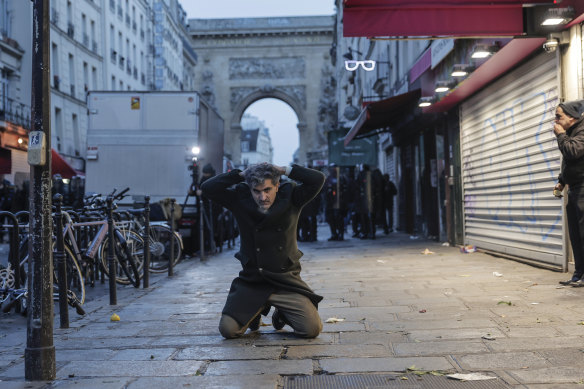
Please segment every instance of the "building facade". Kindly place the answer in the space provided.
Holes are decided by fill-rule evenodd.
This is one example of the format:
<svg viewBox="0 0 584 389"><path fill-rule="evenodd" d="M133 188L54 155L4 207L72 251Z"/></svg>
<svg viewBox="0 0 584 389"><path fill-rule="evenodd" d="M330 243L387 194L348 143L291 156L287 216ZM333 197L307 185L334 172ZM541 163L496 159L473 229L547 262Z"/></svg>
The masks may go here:
<svg viewBox="0 0 584 389"><path fill-rule="evenodd" d="M50 0L51 144L56 153L82 175L85 169L87 121L87 92L91 90L195 90L194 75L197 58L186 30L186 14L177 0ZM0 5L0 47L3 53L0 93L12 130L2 132L2 148L5 143L10 151L10 176L13 181L16 174L27 178L30 169L26 161L26 148L28 141L28 132L23 115L30 119L31 80L32 14L33 3L14 0L1 0ZM15 130L13 125L20 125L22 129ZM4 158L8 158L8 152L4 152Z"/></svg>
<svg viewBox="0 0 584 389"><path fill-rule="evenodd" d="M249 114L244 114L241 123L242 128L241 145L241 151L242 165L246 166L263 162L273 162L273 148L270 136L269 130L261 120L254 116Z"/></svg>
<svg viewBox="0 0 584 389"><path fill-rule="evenodd" d="M338 34L339 46L346 45L336 57L344 63L337 66L339 74L346 76L339 89L339 102L347 101L347 107L339 107L340 117L350 118L345 143L362 136L377 139L379 167L394 175L399 193L399 229L412 234L419 234L457 245L472 245L484 250L555 269L568 270L571 252L567 241L563 203L552 196L551 191L557 180L561 159L552 130L555 107L562 101L580 99L584 96L582 39L584 15L584 3L567 0L561 3L513 1L498 10L496 4L483 9L481 5L432 5L462 17L455 19L462 21L446 26L437 22L432 9L417 10L414 17L427 23L410 24L400 6L379 13L356 1L343 2L343 33ZM344 60L375 61L375 70L358 68L350 61L345 69ZM548 14L565 16L564 21L554 27L543 22ZM391 24L380 23L385 17L401 21ZM440 39L429 40L423 37L440 35ZM476 21L466 25L463 20Z"/></svg>

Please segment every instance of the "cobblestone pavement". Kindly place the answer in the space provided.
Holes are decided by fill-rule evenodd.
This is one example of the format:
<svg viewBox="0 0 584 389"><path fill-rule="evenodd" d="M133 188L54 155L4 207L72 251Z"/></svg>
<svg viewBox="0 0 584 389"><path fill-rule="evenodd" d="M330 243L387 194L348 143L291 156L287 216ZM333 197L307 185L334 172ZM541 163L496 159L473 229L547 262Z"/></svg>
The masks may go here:
<svg viewBox="0 0 584 389"><path fill-rule="evenodd" d="M398 233L387 236L378 233L376 240L348 239L342 242L328 242L325 228L321 228L320 242L298 244L303 252L303 277L324 299L318 308L325 327L319 338L308 340L295 338L286 330L274 331L269 316L264 318L260 331L236 340L224 340L218 332L217 324L230 282L240 268L231 248L202 262L194 257L179 264L173 277L153 275L149 289L118 288L118 305L111 307L106 293L86 303L87 316L79 317L72 311L70 329L60 329L58 316L55 321L54 342L56 351L57 379L53 382L24 382L24 355L26 344L26 320L17 314L0 314L0 388L231 388L341 387L326 378L390 374L387 388L472 387L450 379L439 386L429 386L430 378L449 373L472 373L494 377L492 387L529 388L582 388L584 384L584 288L561 287L557 282L569 276L478 252L466 254L456 248ZM113 312L119 314L120 322L109 321ZM308 386L292 386L295 377ZM326 384L309 386L311 381Z"/></svg>

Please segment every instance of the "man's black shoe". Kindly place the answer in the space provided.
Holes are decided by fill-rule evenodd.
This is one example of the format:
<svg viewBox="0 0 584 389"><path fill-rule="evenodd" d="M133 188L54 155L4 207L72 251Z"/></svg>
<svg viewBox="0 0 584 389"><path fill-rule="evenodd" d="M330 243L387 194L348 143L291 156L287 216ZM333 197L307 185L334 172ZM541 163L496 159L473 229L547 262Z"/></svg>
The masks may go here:
<svg viewBox="0 0 584 389"><path fill-rule="evenodd" d="M571 285L576 282L580 280L580 277L574 276L570 279L565 281L560 281L559 284L564 285Z"/></svg>
<svg viewBox="0 0 584 389"><path fill-rule="evenodd" d="M258 314L251 322L249 326L250 331L258 331L260 326L261 320L261 314Z"/></svg>
<svg viewBox="0 0 584 389"><path fill-rule="evenodd" d="M285 324L287 324L284 317L276 307L272 315L272 324L274 328L274 329L279 330L283 328Z"/></svg>
<svg viewBox="0 0 584 389"><path fill-rule="evenodd" d="M584 287L584 278L582 279L580 279L569 284L573 287Z"/></svg>

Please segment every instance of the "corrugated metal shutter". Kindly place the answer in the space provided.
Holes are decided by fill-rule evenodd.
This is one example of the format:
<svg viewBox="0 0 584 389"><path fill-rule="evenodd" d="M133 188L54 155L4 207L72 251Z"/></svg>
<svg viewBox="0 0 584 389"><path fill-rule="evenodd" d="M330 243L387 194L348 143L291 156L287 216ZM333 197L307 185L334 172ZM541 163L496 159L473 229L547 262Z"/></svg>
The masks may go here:
<svg viewBox="0 0 584 389"><path fill-rule="evenodd" d="M563 202L551 195L560 167L560 154L552 131L553 119L558 101L558 85L555 55L542 54L508 74L462 104L461 109L461 145L463 177L465 227L465 242L479 247L560 267L564 261L563 248Z"/></svg>
<svg viewBox="0 0 584 389"><path fill-rule="evenodd" d="M27 152L20 150L13 149L11 154L12 158L12 173L9 179L12 183L18 186L21 186L23 180L28 180L30 175L30 166L27 159Z"/></svg>

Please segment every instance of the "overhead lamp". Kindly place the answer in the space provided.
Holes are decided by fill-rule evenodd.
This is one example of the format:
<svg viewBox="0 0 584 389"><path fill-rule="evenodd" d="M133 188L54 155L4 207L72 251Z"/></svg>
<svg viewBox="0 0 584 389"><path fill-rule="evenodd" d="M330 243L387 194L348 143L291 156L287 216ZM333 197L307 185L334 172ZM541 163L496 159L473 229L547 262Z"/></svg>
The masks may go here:
<svg viewBox="0 0 584 389"><path fill-rule="evenodd" d="M453 77L466 77L468 74L474 70L474 67L464 64L455 64L451 73L452 78Z"/></svg>
<svg viewBox="0 0 584 389"><path fill-rule="evenodd" d="M423 96L425 97L421 97L419 100L418 106L424 108L422 107L427 107L432 105L434 102L434 97L430 96Z"/></svg>
<svg viewBox="0 0 584 389"><path fill-rule="evenodd" d="M451 89L452 85L453 84L447 81L437 81L435 85L435 92L438 93L442 93L446 92Z"/></svg>
<svg viewBox="0 0 584 389"><path fill-rule="evenodd" d="M485 44L477 44L475 47L471 56L471 58L475 59L479 59L486 58L498 51L498 46L491 45Z"/></svg>
<svg viewBox="0 0 584 389"><path fill-rule="evenodd" d="M542 21L541 25L546 26L554 26L559 25L566 24L571 21L574 17L574 11L573 7L564 7L562 8L551 8L547 10Z"/></svg>

